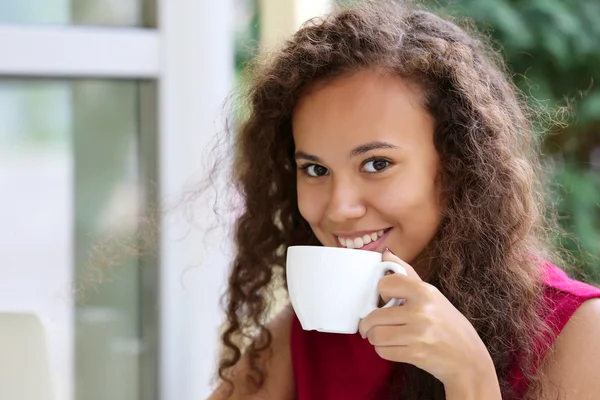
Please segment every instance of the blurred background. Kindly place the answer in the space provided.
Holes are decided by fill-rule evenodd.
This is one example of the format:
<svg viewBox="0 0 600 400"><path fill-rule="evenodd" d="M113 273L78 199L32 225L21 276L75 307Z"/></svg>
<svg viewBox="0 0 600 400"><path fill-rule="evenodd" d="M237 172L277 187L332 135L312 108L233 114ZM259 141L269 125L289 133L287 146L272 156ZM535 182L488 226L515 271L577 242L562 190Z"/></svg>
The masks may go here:
<svg viewBox="0 0 600 400"><path fill-rule="evenodd" d="M223 126L223 100L243 77L243 67L260 48L274 46L309 18L325 13L333 0L0 0L0 143L0 314L33 314L41 321L55 400L106 400L201 399L209 395L218 347L218 329L221 318L218 303L230 257L227 230L203 231L176 212L152 222L146 218L158 200L175 203L185 188L206 170L204 155ZM552 162L553 200L562 225L571 236L557 238L575 254L592 280L600 283L600 101L600 4L595 0L459 0L443 6L451 14L470 17L497 41L517 84L533 103L551 108L570 107L569 125L554 124L544 143L544 152ZM155 251L141 254L128 240L156 223L161 233L144 238ZM199 204L194 216L208 215L209 207ZM119 254L113 254L111 243L120 243ZM19 385L32 385L35 377L28 377Z"/></svg>

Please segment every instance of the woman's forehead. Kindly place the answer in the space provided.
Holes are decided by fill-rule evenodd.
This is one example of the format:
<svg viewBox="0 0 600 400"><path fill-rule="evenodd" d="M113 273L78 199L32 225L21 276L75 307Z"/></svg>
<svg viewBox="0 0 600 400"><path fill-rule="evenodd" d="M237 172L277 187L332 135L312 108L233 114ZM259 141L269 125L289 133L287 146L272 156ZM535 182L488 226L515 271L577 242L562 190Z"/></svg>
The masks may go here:
<svg viewBox="0 0 600 400"><path fill-rule="evenodd" d="M342 77L314 88L303 96L294 110L293 121L294 138L297 146L311 146L316 145L330 147L358 146L374 140L386 141L390 140L412 142L418 141L423 131L433 130L433 120L421 104L421 93L415 85L399 77L369 72L364 72Z"/></svg>

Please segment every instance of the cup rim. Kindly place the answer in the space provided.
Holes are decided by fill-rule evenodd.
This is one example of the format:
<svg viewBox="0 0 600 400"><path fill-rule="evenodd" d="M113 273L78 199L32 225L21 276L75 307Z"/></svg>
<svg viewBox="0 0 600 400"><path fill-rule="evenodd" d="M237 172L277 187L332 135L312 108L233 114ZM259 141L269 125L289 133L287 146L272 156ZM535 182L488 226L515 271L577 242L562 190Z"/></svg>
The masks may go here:
<svg viewBox="0 0 600 400"><path fill-rule="evenodd" d="M318 248L327 249L327 251L351 251L368 253L372 253L381 255L381 253L377 251L368 250L356 249L352 249L340 247L311 245L293 245L287 247L286 251L293 248Z"/></svg>

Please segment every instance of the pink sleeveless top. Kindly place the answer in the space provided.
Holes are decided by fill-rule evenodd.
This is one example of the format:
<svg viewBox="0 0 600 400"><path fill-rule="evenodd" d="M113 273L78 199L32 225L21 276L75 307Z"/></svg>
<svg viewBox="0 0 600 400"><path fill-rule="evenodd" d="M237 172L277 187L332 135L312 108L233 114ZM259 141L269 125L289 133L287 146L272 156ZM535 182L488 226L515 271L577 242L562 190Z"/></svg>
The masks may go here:
<svg viewBox="0 0 600 400"><path fill-rule="evenodd" d="M347 400L390 399L389 382L395 364L379 357L367 340L363 340L358 333L354 335L346 335L323 333L315 331L304 331L297 318L293 318L291 333L291 355L298 400L342 399ZM544 296L551 306L546 319L557 336L576 310L585 301L592 298L600 298L600 289L571 279L560 268L548 263L545 284ZM518 396L522 397L525 393L529 383L519 371L519 368L513 368L514 373L511 379L511 384ZM540 360L552 344L552 338L540 345Z"/></svg>

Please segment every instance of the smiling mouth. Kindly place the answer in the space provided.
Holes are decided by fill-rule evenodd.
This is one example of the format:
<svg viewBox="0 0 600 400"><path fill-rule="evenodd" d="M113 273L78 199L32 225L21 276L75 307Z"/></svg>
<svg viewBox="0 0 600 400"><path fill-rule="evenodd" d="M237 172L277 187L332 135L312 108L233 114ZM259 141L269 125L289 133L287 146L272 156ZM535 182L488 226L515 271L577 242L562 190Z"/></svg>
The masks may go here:
<svg viewBox="0 0 600 400"><path fill-rule="evenodd" d="M345 238L338 236L336 236L339 246L344 248L355 249L374 250L380 245L382 241L387 235L392 228L388 228L382 230L374 231L370 233L366 233L361 236L358 236L349 238Z"/></svg>

